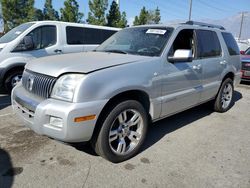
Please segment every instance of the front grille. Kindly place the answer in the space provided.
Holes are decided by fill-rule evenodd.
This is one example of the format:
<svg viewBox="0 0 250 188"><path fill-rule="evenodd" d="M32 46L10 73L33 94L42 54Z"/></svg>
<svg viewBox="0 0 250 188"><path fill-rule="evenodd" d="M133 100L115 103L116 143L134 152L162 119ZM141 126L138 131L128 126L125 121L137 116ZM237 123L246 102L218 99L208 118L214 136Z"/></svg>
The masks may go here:
<svg viewBox="0 0 250 188"><path fill-rule="evenodd" d="M242 70L245 70L250 71L250 62L242 62Z"/></svg>
<svg viewBox="0 0 250 188"><path fill-rule="evenodd" d="M56 81L56 78L54 77L49 76L37 73L27 70L25 70L22 77L22 84L25 89L30 92L43 98L48 98L50 95L52 91L54 85Z"/></svg>

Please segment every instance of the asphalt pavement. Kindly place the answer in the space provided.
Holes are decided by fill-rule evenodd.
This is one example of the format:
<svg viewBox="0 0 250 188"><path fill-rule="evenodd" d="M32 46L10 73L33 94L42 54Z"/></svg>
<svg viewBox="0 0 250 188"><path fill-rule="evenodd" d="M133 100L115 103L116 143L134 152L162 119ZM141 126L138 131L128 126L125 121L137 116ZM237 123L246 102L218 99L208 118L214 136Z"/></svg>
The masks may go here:
<svg viewBox="0 0 250 188"><path fill-rule="evenodd" d="M236 88L233 107L227 112L222 114L211 111L207 105L202 105L176 115L165 119L151 125L143 149L138 155L131 159L122 163L117 164L113 164L96 155L89 145L68 145L34 133L24 126L23 122L18 119L12 111L10 104L10 97L4 94L0 94L0 187L28 188L61 187L79 188L84 187L106 187L110 188L115 187L136 187L134 188L147 187L163 188L170 187L179 188L188 187L192 188L209 187L231 187L250 188L250 85L244 84Z"/></svg>

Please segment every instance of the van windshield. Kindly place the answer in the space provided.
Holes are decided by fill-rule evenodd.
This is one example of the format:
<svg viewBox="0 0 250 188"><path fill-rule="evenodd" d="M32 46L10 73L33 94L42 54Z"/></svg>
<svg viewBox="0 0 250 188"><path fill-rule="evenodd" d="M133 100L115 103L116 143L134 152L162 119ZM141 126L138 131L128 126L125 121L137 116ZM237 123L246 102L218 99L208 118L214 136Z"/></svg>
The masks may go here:
<svg viewBox="0 0 250 188"><path fill-rule="evenodd" d="M26 30L34 24L35 23L25 23L23 24L22 24L14 28L8 32L3 36L0 39L0 43L7 43L13 41L15 39Z"/></svg>
<svg viewBox="0 0 250 188"><path fill-rule="evenodd" d="M160 56L173 30L173 28L163 27L152 27L146 26L144 27L137 27L124 29L111 36L111 37L99 46L95 51L104 52L120 53L125 54L130 54L146 56Z"/></svg>

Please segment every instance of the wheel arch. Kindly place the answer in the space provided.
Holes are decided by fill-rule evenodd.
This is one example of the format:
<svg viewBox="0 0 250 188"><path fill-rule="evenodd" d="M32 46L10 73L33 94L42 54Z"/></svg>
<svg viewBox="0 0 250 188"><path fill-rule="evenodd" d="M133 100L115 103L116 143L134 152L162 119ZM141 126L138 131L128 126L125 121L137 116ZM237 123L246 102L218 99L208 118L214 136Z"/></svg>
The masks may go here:
<svg viewBox="0 0 250 188"><path fill-rule="evenodd" d="M234 80L235 74L234 73L230 71L231 72L229 72L226 74L224 76L222 80L222 84L224 80L228 78L232 79L233 82Z"/></svg>
<svg viewBox="0 0 250 188"><path fill-rule="evenodd" d="M12 65L6 68L2 76L2 78L3 82L4 82L8 75L12 72L18 70L22 70L23 72L26 63L18 63L13 65Z"/></svg>
<svg viewBox="0 0 250 188"><path fill-rule="evenodd" d="M93 132L92 136L92 140L97 138L98 132L100 131L101 127L102 124L108 114L112 108L114 108L119 102L127 100L135 100L141 103L145 109L148 115L150 121L151 121L151 117L149 112L150 110L150 100L149 96L145 91L139 90L127 90L129 91L124 91L112 97L106 104L101 111L101 112L97 120L96 125Z"/></svg>

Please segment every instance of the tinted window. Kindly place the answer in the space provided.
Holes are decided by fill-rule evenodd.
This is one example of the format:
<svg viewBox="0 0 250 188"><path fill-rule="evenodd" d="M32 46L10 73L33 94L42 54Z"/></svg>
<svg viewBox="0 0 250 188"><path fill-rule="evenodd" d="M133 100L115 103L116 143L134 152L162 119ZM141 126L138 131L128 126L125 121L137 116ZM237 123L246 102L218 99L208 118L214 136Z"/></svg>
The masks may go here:
<svg viewBox="0 0 250 188"><path fill-rule="evenodd" d="M198 45L198 50L197 48L198 54L198 58L206 58L220 56L221 54L221 48L219 40L217 35L216 32L212 31L200 30L197 31Z"/></svg>
<svg viewBox="0 0 250 188"><path fill-rule="evenodd" d="M28 36L31 36L33 40L34 46L34 50L43 49L50 46L54 45L56 42L56 27L54 26L43 26L35 29L28 34Z"/></svg>
<svg viewBox="0 0 250 188"><path fill-rule="evenodd" d="M90 28L84 28L84 40L85 44L101 44L103 42L115 33L116 31L107 30L103 30Z"/></svg>
<svg viewBox="0 0 250 188"><path fill-rule="evenodd" d="M245 55L250 55L250 48L249 48L245 51Z"/></svg>
<svg viewBox="0 0 250 188"><path fill-rule="evenodd" d="M66 27L67 40L67 44L73 45L82 44L100 44L116 32L117 31L98 29L90 28L72 27Z"/></svg>
<svg viewBox="0 0 250 188"><path fill-rule="evenodd" d="M231 56L234 55L238 55L240 54L238 45L237 44L231 33L222 33L222 35L227 46L229 53Z"/></svg>
<svg viewBox="0 0 250 188"><path fill-rule="evenodd" d="M67 44L74 45L80 44L84 44L84 31L83 29L85 28L77 27L66 27L67 43Z"/></svg>

